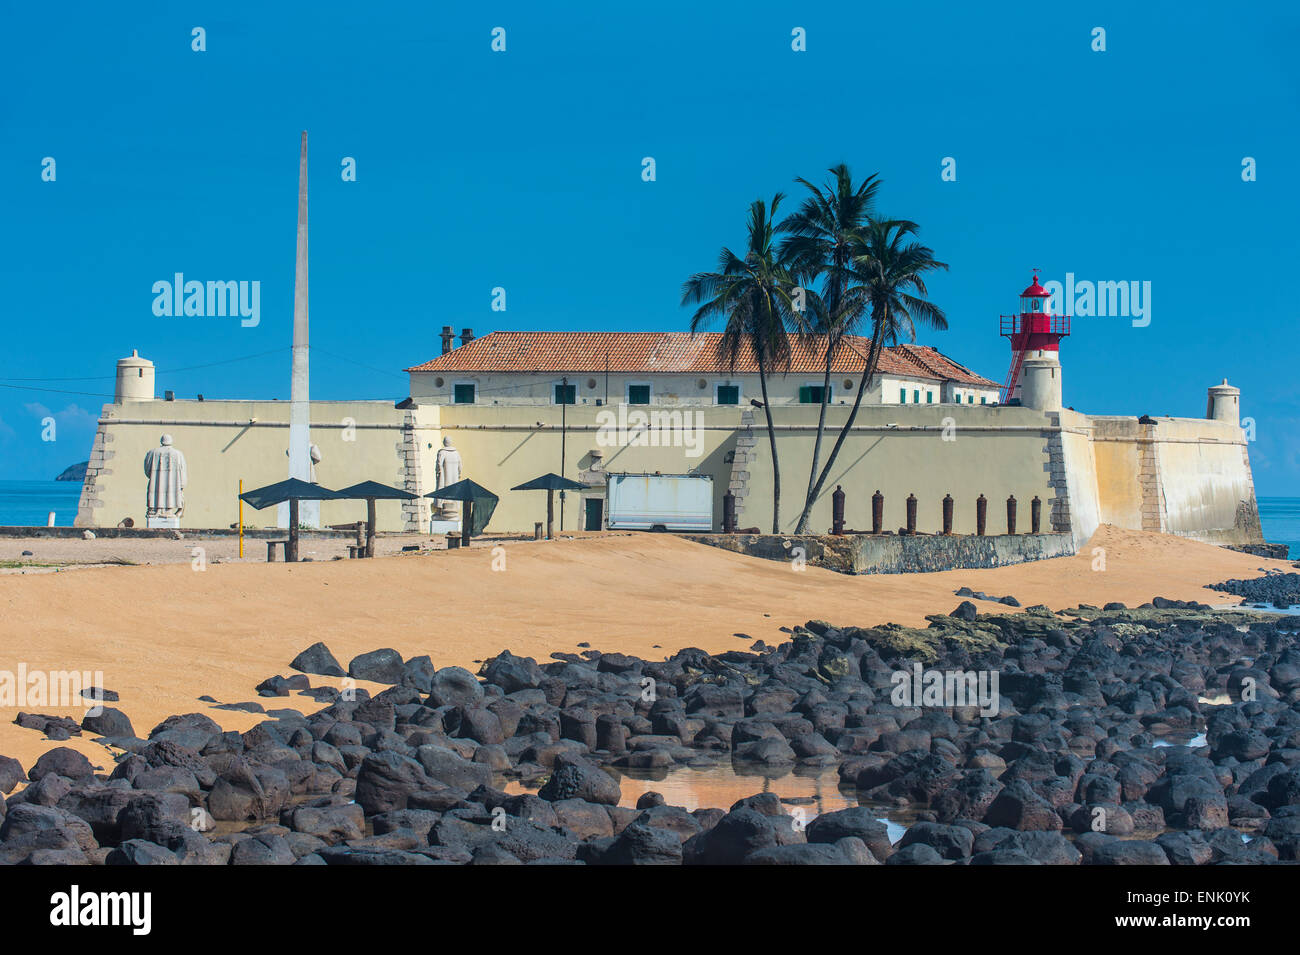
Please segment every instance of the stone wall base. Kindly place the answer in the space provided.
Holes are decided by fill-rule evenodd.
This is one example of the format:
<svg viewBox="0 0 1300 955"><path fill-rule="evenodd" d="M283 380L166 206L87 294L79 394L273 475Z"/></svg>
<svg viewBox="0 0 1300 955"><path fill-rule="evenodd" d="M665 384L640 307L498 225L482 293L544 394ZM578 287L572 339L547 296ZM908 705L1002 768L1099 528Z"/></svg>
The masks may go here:
<svg viewBox="0 0 1300 955"><path fill-rule="evenodd" d="M756 535L738 534L680 535L687 539L751 556L791 563L792 567L811 565L848 574L889 574L991 568L1076 554L1072 533L1049 533L988 536L964 535Z"/></svg>

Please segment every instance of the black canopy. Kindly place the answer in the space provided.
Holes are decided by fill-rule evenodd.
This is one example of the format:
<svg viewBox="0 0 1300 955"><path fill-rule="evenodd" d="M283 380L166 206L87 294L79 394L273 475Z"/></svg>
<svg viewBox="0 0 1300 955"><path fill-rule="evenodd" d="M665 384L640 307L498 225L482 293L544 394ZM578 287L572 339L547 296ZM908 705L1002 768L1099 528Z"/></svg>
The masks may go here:
<svg viewBox="0 0 1300 955"><path fill-rule="evenodd" d="M471 535L480 534L489 522L499 500L497 495L469 479L465 479L425 495L429 498L472 503L472 520L470 530Z"/></svg>
<svg viewBox="0 0 1300 955"><path fill-rule="evenodd" d="M344 499L345 495L313 483L294 478L245 492L240 495L240 499L259 510L269 506L295 500L319 501Z"/></svg>
<svg viewBox="0 0 1300 955"><path fill-rule="evenodd" d="M415 493L373 481L365 481L336 492L340 498L353 499L401 500L414 499L418 497Z"/></svg>
<svg viewBox="0 0 1300 955"><path fill-rule="evenodd" d="M336 492L341 498L354 499L365 499L367 504L366 538L365 557L373 557L376 529L376 500L405 500L416 499L418 495L400 488L393 487L371 480L367 480Z"/></svg>
<svg viewBox="0 0 1300 955"><path fill-rule="evenodd" d="M582 490L587 489L588 485L561 476L554 473L549 473L512 488L513 491L534 490Z"/></svg>
<svg viewBox="0 0 1300 955"><path fill-rule="evenodd" d="M513 491L530 490L547 490L547 539L551 539L553 535L553 520L554 516L553 499L553 492L557 490L562 492L566 490L585 490L589 485L571 480L551 472L512 488Z"/></svg>

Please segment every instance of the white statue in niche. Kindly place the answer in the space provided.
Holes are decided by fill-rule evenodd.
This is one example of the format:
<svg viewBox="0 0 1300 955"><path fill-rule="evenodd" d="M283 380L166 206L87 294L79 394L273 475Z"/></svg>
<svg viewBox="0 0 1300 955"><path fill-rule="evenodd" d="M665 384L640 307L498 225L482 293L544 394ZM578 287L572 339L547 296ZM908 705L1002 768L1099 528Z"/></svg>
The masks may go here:
<svg viewBox="0 0 1300 955"><path fill-rule="evenodd" d="M184 456L173 444L171 434L162 434L159 447L146 452L144 462L144 472L147 477L146 500L146 527L178 527L184 508L183 492L187 482L187 470Z"/></svg>
<svg viewBox="0 0 1300 955"><path fill-rule="evenodd" d="M462 458L449 436L445 436L435 459L436 489L441 490L462 480ZM460 501L438 501L438 511L441 519L455 521L460 519Z"/></svg>

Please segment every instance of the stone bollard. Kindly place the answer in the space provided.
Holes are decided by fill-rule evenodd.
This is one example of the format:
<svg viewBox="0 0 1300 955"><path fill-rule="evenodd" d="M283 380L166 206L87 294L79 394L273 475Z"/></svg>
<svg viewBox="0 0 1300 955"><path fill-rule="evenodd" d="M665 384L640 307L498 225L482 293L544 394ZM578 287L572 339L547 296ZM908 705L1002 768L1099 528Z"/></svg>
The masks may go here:
<svg viewBox="0 0 1300 955"><path fill-rule="evenodd" d="M1014 495L1010 495L1007 500L1006 506L1007 512L1007 535L1015 535L1016 531L1017 503Z"/></svg>
<svg viewBox="0 0 1300 955"><path fill-rule="evenodd" d="M1037 495L1031 500L1031 533L1036 534L1040 534L1041 524L1041 501Z"/></svg>
<svg viewBox="0 0 1300 955"><path fill-rule="evenodd" d="M878 488L872 496L872 534L878 535L882 533L883 523L883 512L884 498Z"/></svg>
<svg viewBox="0 0 1300 955"><path fill-rule="evenodd" d="M845 493L838 484L832 495L833 516L832 529L832 535L843 535L845 523L844 517L845 513Z"/></svg>
<svg viewBox="0 0 1300 955"><path fill-rule="evenodd" d="M914 494L909 494L906 503L906 527L908 536L916 534L917 507L917 500Z"/></svg>
<svg viewBox="0 0 1300 955"><path fill-rule="evenodd" d="M980 493L976 503L976 514L977 536L984 536L986 528L987 506L987 501L984 495Z"/></svg>
<svg viewBox="0 0 1300 955"><path fill-rule="evenodd" d="M728 534L736 533L736 500L734 492L729 489L723 496L723 533Z"/></svg>
<svg viewBox="0 0 1300 955"><path fill-rule="evenodd" d="M952 531L953 515L953 499L950 494L946 494L942 502L942 511L943 529L942 533L945 535L951 535Z"/></svg>
<svg viewBox="0 0 1300 955"><path fill-rule="evenodd" d="M542 540L544 535L543 532L543 522L535 522L534 529L534 540Z"/></svg>

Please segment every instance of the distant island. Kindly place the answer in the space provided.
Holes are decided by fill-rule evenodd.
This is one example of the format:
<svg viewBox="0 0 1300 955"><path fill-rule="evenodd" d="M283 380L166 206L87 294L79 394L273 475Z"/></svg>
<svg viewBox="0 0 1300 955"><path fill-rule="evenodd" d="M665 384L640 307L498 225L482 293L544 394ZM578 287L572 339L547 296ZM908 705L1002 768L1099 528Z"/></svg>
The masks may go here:
<svg viewBox="0 0 1300 955"><path fill-rule="evenodd" d="M70 481L83 482L85 477L89 462L85 461L70 466L63 471L55 480L60 481Z"/></svg>

